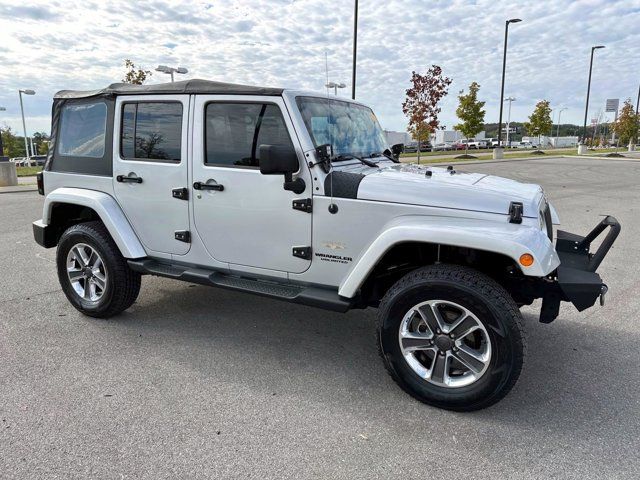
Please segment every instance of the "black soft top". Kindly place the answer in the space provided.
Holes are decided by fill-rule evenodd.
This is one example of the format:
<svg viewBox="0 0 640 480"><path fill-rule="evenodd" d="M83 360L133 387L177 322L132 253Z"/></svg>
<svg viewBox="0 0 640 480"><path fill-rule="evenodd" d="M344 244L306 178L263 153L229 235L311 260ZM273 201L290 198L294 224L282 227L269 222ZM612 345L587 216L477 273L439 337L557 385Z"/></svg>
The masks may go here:
<svg viewBox="0 0 640 480"><path fill-rule="evenodd" d="M160 94L216 94L239 95L279 96L284 92L282 88L259 87L196 79L175 82L146 85L137 85L125 83L114 83L103 89L90 91L83 91L63 90L56 93L54 99L67 99L97 97L113 97L121 95Z"/></svg>

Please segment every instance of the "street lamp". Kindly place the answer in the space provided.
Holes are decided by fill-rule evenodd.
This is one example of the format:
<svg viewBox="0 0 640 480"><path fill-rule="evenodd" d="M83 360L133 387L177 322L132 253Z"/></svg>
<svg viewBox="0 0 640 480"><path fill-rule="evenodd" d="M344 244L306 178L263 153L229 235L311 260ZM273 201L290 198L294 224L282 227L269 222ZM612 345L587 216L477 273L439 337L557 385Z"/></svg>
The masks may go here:
<svg viewBox="0 0 640 480"><path fill-rule="evenodd" d="M344 88L347 86L343 83L340 83L330 82L325 85L326 88L334 88L335 95L337 96L337 89L340 88Z"/></svg>
<svg viewBox="0 0 640 480"><path fill-rule="evenodd" d="M558 148L558 139L559 135L560 123L561 114L563 111L569 109L566 107L564 107L560 109L558 113L558 122L556 134L555 148Z"/></svg>
<svg viewBox="0 0 640 480"><path fill-rule="evenodd" d="M22 118L24 136L25 152L27 159L30 158L27 138L27 134L25 120L23 104L22 98L22 94L29 95L35 95L36 92L34 90L27 89L23 90L19 90L20 103Z"/></svg>
<svg viewBox="0 0 640 480"><path fill-rule="evenodd" d="M170 67L163 65L159 65L155 70L159 72L160 72L171 75L171 82L174 82L174 73L183 74L189 73L187 69L183 67Z"/></svg>
<svg viewBox="0 0 640 480"><path fill-rule="evenodd" d="M601 45L591 47L590 65L589 69L588 84L586 100L582 140L579 146L578 153L581 154L586 153L586 147L583 143L586 141L587 131L587 121L590 90L594 53L596 49L601 49L606 47L602 45Z"/></svg>
<svg viewBox="0 0 640 480"><path fill-rule="evenodd" d="M502 78L501 87L500 108L498 130L498 147L494 151L494 158L502 158L502 120L504 97L505 74L506 70L506 57L507 51L508 29L510 23L516 23L521 22L521 19L517 18L506 20L505 25L505 33L504 42L503 59Z"/></svg>
<svg viewBox="0 0 640 480"><path fill-rule="evenodd" d="M640 114L638 111L638 109L640 105L640 86L639 86L637 99L636 106L636 125L637 123L636 130L636 142L640 142L640 133L638 130L638 124L640 124ZM635 145L633 147L635 150Z"/></svg>
<svg viewBox="0 0 640 480"><path fill-rule="evenodd" d="M516 98L510 96L503 101L509 101L508 116L506 126L506 146L510 145L510 121L511 109L511 105L513 101L516 101Z"/></svg>
<svg viewBox="0 0 640 480"><path fill-rule="evenodd" d="M0 161L4 155L2 139L1 130L0 133ZM1 106L0 107L0 112L6 111L6 108Z"/></svg>

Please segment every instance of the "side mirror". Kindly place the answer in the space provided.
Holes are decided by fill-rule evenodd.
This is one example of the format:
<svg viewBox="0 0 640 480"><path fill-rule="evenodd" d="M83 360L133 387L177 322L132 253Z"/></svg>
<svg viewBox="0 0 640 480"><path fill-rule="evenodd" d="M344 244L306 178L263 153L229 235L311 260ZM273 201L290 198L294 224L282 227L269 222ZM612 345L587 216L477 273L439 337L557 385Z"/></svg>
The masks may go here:
<svg viewBox="0 0 640 480"><path fill-rule="evenodd" d="M404 150L404 144L400 143L401 144L396 144L391 147L391 151L393 156L397 159Z"/></svg>
<svg viewBox="0 0 640 480"><path fill-rule="evenodd" d="M265 145L263 144L259 146L260 172L266 175L291 175L299 170L299 164L296 152L292 147L283 145Z"/></svg>
<svg viewBox="0 0 640 480"><path fill-rule="evenodd" d="M305 191L306 185L303 179L299 178L293 181L293 173L297 172L300 168L298 158L296 152L291 146L283 145L265 145L263 144L259 146L260 172L265 175L285 175L284 189L299 194Z"/></svg>

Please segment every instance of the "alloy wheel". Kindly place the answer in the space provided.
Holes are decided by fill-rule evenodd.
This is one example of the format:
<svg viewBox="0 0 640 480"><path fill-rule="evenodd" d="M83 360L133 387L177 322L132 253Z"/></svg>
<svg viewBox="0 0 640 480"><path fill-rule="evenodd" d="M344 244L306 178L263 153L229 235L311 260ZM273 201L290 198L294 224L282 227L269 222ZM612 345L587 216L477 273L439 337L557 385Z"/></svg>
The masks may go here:
<svg viewBox="0 0 640 480"><path fill-rule="evenodd" d="M68 277L72 287L76 294L86 301L96 302L100 300L104 294L107 287L107 281L108 275L102 259L95 249L88 245L83 243L78 243L69 250L66 264Z"/></svg>
<svg viewBox="0 0 640 480"><path fill-rule="evenodd" d="M458 388L473 384L485 374L489 366L492 353L490 338L483 324L473 312L456 303L443 300L430 300L416 305L406 313L400 325L399 334L400 347L405 360L415 373L428 382L441 387Z"/></svg>

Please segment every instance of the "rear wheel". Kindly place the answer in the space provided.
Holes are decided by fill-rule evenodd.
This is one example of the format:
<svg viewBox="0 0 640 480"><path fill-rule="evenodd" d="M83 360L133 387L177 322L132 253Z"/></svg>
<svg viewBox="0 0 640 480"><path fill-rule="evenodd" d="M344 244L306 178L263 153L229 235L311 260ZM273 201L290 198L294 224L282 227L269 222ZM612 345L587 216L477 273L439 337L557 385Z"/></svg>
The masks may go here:
<svg viewBox="0 0 640 480"><path fill-rule="evenodd" d="M57 251L57 266L59 281L64 292L71 304L82 313L93 317L106 318L114 316L128 308L136 301L141 285L141 275L130 269L102 222L88 222L74 225L66 230L60 238Z"/></svg>
<svg viewBox="0 0 640 480"><path fill-rule="evenodd" d="M380 352L389 373L402 388L421 401L442 408L460 411L469 411L488 407L503 398L516 382L523 364L524 348L521 315L516 305L504 288L485 275L469 268L452 265L436 265L414 271L399 280L385 296L380 305L378 339Z"/></svg>

